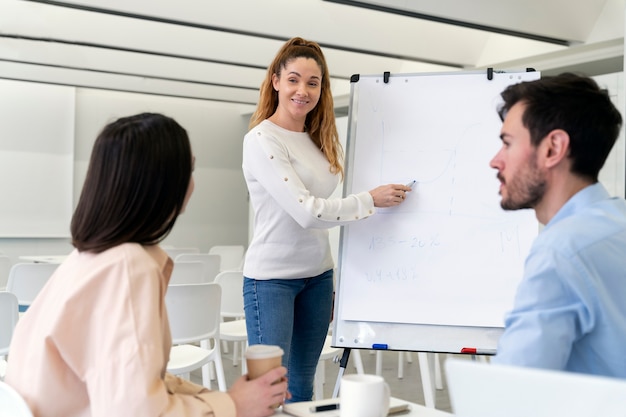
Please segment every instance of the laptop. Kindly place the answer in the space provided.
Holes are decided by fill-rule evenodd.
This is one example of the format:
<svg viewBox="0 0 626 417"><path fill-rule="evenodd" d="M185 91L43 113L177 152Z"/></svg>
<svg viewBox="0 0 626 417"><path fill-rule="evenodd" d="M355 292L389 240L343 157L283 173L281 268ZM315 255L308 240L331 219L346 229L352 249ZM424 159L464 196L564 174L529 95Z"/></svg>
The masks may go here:
<svg viewBox="0 0 626 417"><path fill-rule="evenodd" d="M445 361L446 376L452 409L456 417L596 417L626 417L626 380L565 372L499 365L452 358Z"/></svg>

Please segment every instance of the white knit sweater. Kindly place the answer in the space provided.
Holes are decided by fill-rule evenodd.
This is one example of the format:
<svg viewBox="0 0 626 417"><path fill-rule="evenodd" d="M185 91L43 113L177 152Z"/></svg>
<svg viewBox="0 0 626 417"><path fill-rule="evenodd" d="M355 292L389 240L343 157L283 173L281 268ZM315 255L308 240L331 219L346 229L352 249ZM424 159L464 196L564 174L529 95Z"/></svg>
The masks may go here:
<svg viewBox="0 0 626 417"><path fill-rule="evenodd" d="M254 235L247 251L244 266L244 276L256 279L291 279L311 277L333 268L333 263L327 229L370 216L375 210L372 197L367 191L341 198L328 198L334 191L338 183L338 176L329 172L329 162L306 133L289 131L265 120L245 135L243 147L243 172L247 184L254 213Z"/></svg>

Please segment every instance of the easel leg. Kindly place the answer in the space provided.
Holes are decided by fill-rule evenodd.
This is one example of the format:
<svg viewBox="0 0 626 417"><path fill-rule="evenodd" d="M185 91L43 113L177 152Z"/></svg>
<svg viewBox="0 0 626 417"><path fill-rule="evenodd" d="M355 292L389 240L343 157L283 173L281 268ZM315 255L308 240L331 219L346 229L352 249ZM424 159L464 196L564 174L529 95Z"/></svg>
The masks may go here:
<svg viewBox="0 0 626 417"><path fill-rule="evenodd" d="M418 358L422 383L425 402L425 406L431 408L435 408L435 382L433 378L435 374L434 363L434 353L426 352L418 352Z"/></svg>
<svg viewBox="0 0 626 417"><path fill-rule="evenodd" d="M351 349L349 348L344 348L344 352L340 361L340 366L336 382L333 393L332 398L336 398L338 397L341 380L346 369Z"/></svg>

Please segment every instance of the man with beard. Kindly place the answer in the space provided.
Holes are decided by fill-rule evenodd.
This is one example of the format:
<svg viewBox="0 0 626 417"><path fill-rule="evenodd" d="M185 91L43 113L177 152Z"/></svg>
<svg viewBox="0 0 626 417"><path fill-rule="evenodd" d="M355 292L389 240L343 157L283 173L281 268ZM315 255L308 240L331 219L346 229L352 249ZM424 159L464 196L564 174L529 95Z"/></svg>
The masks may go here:
<svg viewBox="0 0 626 417"><path fill-rule="evenodd" d="M506 315L504 333L500 339L494 363L533 367L626 378L626 203L623 198L611 197L598 179L598 174L617 138L623 119L606 92L588 77L566 73L558 76L512 85L501 94L504 102L499 110L503 125L501 131L502 147L490 163L500 181L501 206L507 210L533 208L538 220L545 226L534 242L525 264L524 276L517 290L513 310Z"/></svg>

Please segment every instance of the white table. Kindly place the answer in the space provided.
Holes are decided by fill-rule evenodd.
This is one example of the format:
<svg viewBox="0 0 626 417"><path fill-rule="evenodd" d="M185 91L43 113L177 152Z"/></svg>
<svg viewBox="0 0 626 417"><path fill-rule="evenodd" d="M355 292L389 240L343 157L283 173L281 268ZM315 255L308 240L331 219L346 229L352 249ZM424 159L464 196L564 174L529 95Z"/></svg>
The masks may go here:
<svg viewBox="0 0 626 417"><path fill-rule="evenodd" d="M390 417L454 417L454 414L445 411L439 410L419 404L406 401L410 406L410 410L407 412L399 412L399 413L390 415ZM283 412L281 408L273 415L275 416L294 417L289 414ZM315 413L321 417L326 413L336 413L336 411L332 412L325 412Z"/></svg>
<svg viewBox="0 0 626 417"><path fill-rule="evenodd" d="M19 259L31 262L42 263L52 263L59 264L63 262L67 257L67 255L36 255L32 256L19 256Z"/></svg>

